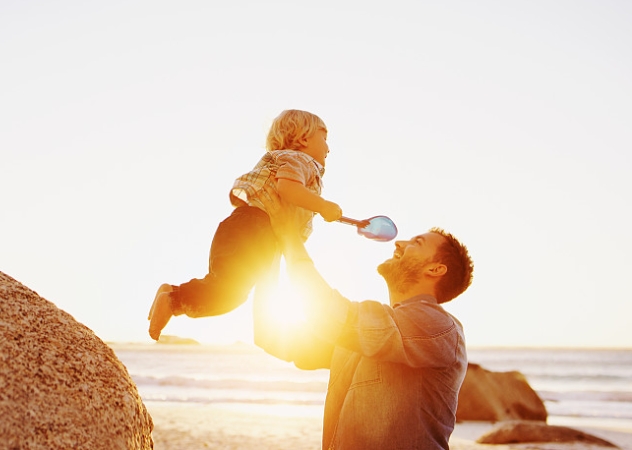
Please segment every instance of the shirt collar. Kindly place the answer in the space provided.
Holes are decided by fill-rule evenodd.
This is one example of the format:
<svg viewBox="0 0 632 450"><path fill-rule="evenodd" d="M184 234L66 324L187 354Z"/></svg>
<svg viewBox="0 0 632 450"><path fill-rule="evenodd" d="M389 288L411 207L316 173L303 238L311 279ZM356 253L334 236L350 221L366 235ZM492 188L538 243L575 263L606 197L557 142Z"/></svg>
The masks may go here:
<svg viewBox="0 0 632 450"><path fill-rule="evenodd" d="M322 165L316 160L310 156L308 155L316 166L319 172L321 177L323 177L325 172L325 167Z"/></svg>
<svg viewBox="0 0 632 450"><path fill-rule="evenodd" d="M424 302L432 304L438 304L437 300L434 296L427 294L419 294L421 295L414 296L401 302L399 302L393 305L393 308L396 308L400 306L417 302Z"/></svg>

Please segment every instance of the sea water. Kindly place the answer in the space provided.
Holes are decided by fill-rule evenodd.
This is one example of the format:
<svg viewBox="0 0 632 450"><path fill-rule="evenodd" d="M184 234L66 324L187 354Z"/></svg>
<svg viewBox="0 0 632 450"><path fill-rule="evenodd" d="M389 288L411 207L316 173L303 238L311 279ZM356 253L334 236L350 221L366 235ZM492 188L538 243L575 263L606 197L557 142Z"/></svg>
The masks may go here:
<svg viewBox="0 0 632 450"><path fill-rule="evenodd" d="M475 362L490 370L499 371L519 371L526 377L528 382L544 402L549 416L549 423L584 423L590 425L605 426L632 431L632 349L594 349L484 348L486 349L468 349L468 357L471 362Z"/></svg>
<svg viewBox="0 0 632 450"><path fill-rule="evenodd" d="M238 403L280 405L286 404L305 405L323 405L329 370L299 370L290 363L276 359L256 347L245 344L238 344L223 346L197 345L129 344L110 344L119 358L127 368L138 389L143 400L152 401L208 403Z"/></svg>
<svg viewBox="0 0 632 450"><path fill-rule="evenodd" d="M287 405L309 405L323 407L329 372L325 369L306 371L297 369L290 363L279 360L248 344L237 344L225 346L143 344L110 344L131 375L144 401L248 404L253 406L280 407ZM549 415L549 423L562 424L579 420L589 425L612 425L616 428L632 431L632 349L549 349L517 348L468 348L469 361L492 371L520 371L543 400Z"/></svg>

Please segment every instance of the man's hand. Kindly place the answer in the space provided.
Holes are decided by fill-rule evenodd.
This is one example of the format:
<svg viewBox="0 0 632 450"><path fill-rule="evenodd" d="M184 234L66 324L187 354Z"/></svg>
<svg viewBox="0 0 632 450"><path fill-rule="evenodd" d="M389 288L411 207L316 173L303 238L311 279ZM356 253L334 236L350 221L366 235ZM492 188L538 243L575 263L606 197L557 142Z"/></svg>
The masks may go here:
<svg viewBox="0 0 632 450"><path fill-rule="evenodd" d="M257 193L256 197L264 206L269 216L273 230L278 240L283 244L284 240L296 238L300 239L301 226L298 220L297 207L282 200L278 194L271 185L265 185L264 188Z"/></svg>

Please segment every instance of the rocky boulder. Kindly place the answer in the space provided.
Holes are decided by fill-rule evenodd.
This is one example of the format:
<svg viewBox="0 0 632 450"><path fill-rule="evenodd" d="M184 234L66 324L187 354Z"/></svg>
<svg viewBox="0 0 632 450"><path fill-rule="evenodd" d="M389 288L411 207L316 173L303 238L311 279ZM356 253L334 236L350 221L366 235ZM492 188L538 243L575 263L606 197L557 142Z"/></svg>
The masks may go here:
<svg viewBox="0 0 632 450"><path fill-rule="evenodd" d="M488 421L492 422L514 420L526 420L547 421L547 412L543 402L535 391L531 388L526 379L521 373L516 371L504 372L494 372L486 370L479 365L470 363L468 366L465 378L459 394L457 413L457 421Z"/></svg>
<svg viewBox="0 0 632 450"><path fill-rule="evenodd" d="M151 435L153 423L125 367L110 348L89 329L78 322L71 316L4 273L0 273L0 448L13 449L67 449L71 448L92 449L150 449L154 446Z"/></svg>
<svg viewBox="0 0 632 450"><path fill-rule="evenodd" d="M532 421L509 421L498 424L478 439L476 442L484 444L504 444L537 443L551 442L560 443L579 443L584 444L618 448L617 446L608 441L569 427L548 425L544 422Z"/></svg>

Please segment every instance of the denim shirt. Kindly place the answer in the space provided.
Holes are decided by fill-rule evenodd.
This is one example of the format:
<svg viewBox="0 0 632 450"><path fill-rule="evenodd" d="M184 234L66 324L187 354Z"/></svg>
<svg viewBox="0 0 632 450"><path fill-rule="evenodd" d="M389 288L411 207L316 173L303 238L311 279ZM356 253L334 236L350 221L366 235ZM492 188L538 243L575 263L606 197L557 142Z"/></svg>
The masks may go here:
<svg viewBox="0 0 632 450"><path fill-rule="evenodd" d="M432 296L422 295L414 297L392 307L376 301L351 302L334 290L331 299L322 303L321 316L310 331L323 341L319 349L321 356L331 359L327 362L311 360L305 365L297 358L294 363L301 368L330 367L330 377L325 405L322 447L329 450L449 449L448 441L455 424L458 393L466 373L467 359L462 325L457 319L445 311ZM323 350L326 341L332 345L333 353Z"/></svg>

